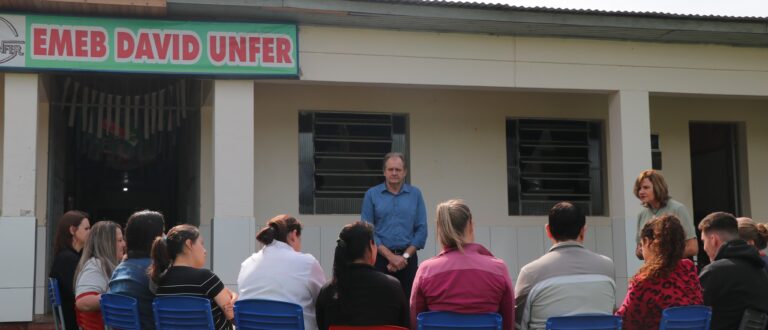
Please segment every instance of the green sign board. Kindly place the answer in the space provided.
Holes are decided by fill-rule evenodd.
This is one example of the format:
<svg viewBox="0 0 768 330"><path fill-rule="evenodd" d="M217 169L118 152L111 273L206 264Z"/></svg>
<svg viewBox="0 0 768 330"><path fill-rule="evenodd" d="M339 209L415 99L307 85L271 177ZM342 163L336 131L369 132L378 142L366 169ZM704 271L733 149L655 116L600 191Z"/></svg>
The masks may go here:
<svg viewBox="0 0 768 330"><path fill-rule="evenodd" d="M296 77L298 73L297 25L289 24L228 23L74 17L58 16L0 14L0 70L67 70L109 72L137 72L198 75L241 76Z"/></svg>

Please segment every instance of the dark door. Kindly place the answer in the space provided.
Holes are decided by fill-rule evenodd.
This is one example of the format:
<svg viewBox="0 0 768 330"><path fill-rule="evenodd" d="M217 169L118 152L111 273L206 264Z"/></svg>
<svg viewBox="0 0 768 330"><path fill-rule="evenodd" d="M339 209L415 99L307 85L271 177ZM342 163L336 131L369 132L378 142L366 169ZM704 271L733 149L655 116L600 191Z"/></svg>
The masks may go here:
<svg viewBox="0 0 768 330"><path fill-rule="evenodd" d="M694 122L690 124L690 143L694 222L697 227L700 220L711 212L722 211L738 215L740 210L739 193L737 142L738 125L731 123L715 123ZM699 245L698 265L702 267L710 262L700 240Z"/></svg>

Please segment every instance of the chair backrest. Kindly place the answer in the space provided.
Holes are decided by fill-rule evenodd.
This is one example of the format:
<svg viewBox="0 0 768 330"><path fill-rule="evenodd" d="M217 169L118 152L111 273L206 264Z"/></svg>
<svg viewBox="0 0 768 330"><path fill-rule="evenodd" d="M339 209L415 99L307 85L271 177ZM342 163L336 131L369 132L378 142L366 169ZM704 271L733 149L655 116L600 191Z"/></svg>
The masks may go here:
<svg viewBox="0 0 768 330"><path fill-rule="evenodd" d="M48 277L48 294L50 303L52 308L52 312L54 317L54 321L55 329L66 329L66 325L63 316L63 311L61 305L61 297L57 278L52 278Z"/></svg>
<svg viewBox="0 0 768 330"><path fill-rule="evenodd" d="M113 329L130 330L141 330L137 301L135 298L116 294L102 294L100 300L101 311L105 326Z"/></svg>
<svg viewBox="0 0 768 330"><path fill-rule="evenodd" d="M699 305L690 305L692 306L671 307L663 310L659 328L661 330L679 329L698 330L706 330L710 329L711 311L710 307Z"/></svg>
<svg viewBox="0 0 768 330"><path fill-rule="evenodd" d="M566 316L552 317L547 320L546 325L546 330L567 330L578 329L601 330L622 330L622 320L620 317L611 315L602 315L586 314L584 315L578 315Z"/></svg>
<svg viewBox="0 0 768 330"><path fill-rule="evenodd" d="M450 312L422 312L417 317L418 330L445 329L452 329L463 328L477 330L502 330L502 316L496 313L465 314Z"/></svg>
<svg viewBox="0 0 768 330"><path fill-rule="evenodd" d="M153 305L155 323L157 330L168 329L214 329L214 324L211 311L211 307L209 299L189 296L168 296L154 298Z"/></svg>
<svg viewBox="0 0 768 330"><path fill-rule="evenodd" d="M613 279L607 276L599 274L580 274L551 277L538 283L531 288L523 308L520 319L516 320L520 330L536 329L544 329L547 321L550 317L591 314L599 314L612 315L615 304L615 283Z"/></svg>
<svg viewBox="0 0 768 330"><path fill-rule="evenodd" d="M261 299L237 300L234 305L235 323L237 329L242 330L256 329L293 330L304 330L304 321L303 310L301 306L293 303Z"/></svg>
<svg viewBox="0 0 768 330"><path fill-rule="evenodd" d="M61 305L61 299L58 281L56 278L48 278L48 293L50 302L53 307L56 307Z"/></svg>
<svg viewBox="0 0 768 330"><path fill-rule="evenodd" d="M336 325L329 326L329 330L408 330L408 328L398 326L390 325L363 326Z"/></svg>
<svg viewBox="0 0 768 330"><path fill-rule="evenodd" d="M740 324L739 330L764 330L768 324L768 314L755 310L747 308L744 312Z"/></svg>

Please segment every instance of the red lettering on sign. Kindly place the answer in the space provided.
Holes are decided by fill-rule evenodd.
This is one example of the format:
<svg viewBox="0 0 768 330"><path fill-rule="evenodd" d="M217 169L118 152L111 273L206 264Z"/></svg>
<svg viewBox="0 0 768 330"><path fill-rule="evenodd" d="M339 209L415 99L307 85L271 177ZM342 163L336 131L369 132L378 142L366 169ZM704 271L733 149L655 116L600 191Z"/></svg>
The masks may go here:
<svg viewBox="0 0 768 330"><path fill-rule="evenodd" d="M226 51L227 47L226 43L226 39L224 36L212 34L209 34L209 58L213 65L222 65L226 57Z"/></svg>
<svg viewBox="0 0 768 330"><path fill-rule="evenodd" d="M136 48L134 56L133 56L135 60L142 61L154 61L154 55L152 49L149 36L145 33L140 33L138 37Z"/></svg>
<svg viewBox="0 0 768 330"><path fill-rule="evenodd" d="M32 28L32 34L33 38L32 39L33 43L32 52L32 56L37 57L41 56L45 56L47 53L46 44L47 46L47 28L45 27L33 25Z"/></svg>
<svg viewBox="0 0 768 330"><path fill-rule="evenodd" d="M131 60L133 53L135 43L133 34L128 30L117 28L115 31L115 48L116 46L115 61L118 62L127 62Z"/></svg>
<svg viewBox="0 0 768 330"><path fill-rule="evenodd" d="M196 62L200 55L200 47L201 49L200 41L196 34L182 34L182 61L184 62L191 63Z"/></svg>
<svg viewBox="0 0 768 330"><path fill-rule="evenodd" d="M52 28L50 31L50 42L47 55L50 56L64 56L69 57L73 56L72 34L70 29L64 29Z"/></svg>
<svg viewBox="0 0 768 330"><path fill-rule="evenodd" d="M292 64L293 62L292 57L291 59L292 44L290 39L282 36L277 38L277 63L288 64Z"/></svg>
<svg viewBox="0 0 768 330"><path fill-rule="evenodd" d="M246 62L247 56L247 52L248 48L246 44L246 38L243 36L228 36L229 50L229 61L233 63L242 63Z"/></svg>
<svg viewBox="0 0 768 330"><path fill-rule="evenodd" d="M167 62L169 49L171 45L171 41L172 35L170 34L165 34L153 33L152 36L154 41L154 45L157 51L157 57L160 62L165 63Z"/></svg>
<svg viewBox="0 0 768 330"><path fill-rule="evenodd" d="M249 39L249 48L248 55L249 53L248 62L253 64L255 65L257 64L259 59L259 55L261 48L260 41L261 43L261 38L257 36L251 36L247 39Z"/></svg>
<svg viewBox="0 0 768 330"><path fill-rule="evenodd" d="M179 60L180 59L179 34L173 34L172 37L172 42L174 46L173 48L172 46L172 59L174 62Z"/></svg>
<svg viewBox="0 0 768 330"><path fill-rule="evenodd" d="M274 46L275 38L271 37L265 37L261 39L263 44L262 47L262 63L267 64L273 64L275 61L275 50Z"/></svg>
<svg viewBox="0 0 768 330"><path fill-rule="evenodd" d="M32 58L42 60L65 61L104 61L109 51L106 32L102 27L84 26L67 26L36 24L32 24Z"/></svg>
<svg viewBox="0 0 768 330"><path fill-rule="evenodd" d="M84 57L88 56L88 31L84 30L76 30L74 35L75 41L75 56Z"/></svg>
<svg viewBox="0 0 768 330"><path fill-rule="evenodd" d="M90 50L91 48L90 58L106 58L108 51L108 47L106 43L107 39L106 32L98 30L93 30L95 31L91 31L91 45Z"/></svg>

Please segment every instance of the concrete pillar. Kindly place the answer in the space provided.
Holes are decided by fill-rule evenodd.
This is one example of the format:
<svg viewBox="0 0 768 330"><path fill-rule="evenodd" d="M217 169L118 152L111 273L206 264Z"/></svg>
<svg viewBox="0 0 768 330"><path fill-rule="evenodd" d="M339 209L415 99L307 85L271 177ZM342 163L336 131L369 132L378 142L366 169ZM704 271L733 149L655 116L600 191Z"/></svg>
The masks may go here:
<svg viewBox="0 0 768 330"><path fill-rule="evenodd" d="M627 279L633 276L642 263L634 255L636 231L636 220L642 206L633 193L634 182L638 174L643 170L651 168L649 95L647 91L629 91L621 90L610 96L609 109L609 145L610 157L609 164L610 172L609 209L612 221L614 250L614 260L616 268L617 300L621 301L626 293Z"/></svg>
<svg viewBox="0 0 768 330"><path fill-rule="evenodd" d="M2 169L2 193L0 223L0 263L4 268L0 277L0 322L31 321L33 316L33 299L34 295L36 222L35 214L37 134L38 114L38 74L17 74L5 73L3 107L4 111Z"/></svg>
<svg viewBox="0 0 768 330"><path fill-rule="evenodd" d="M255 248L254 194L255 190L254 169L254 86L252 81L234 80L215 80L213 88L213 155L214 217L212 225L213 245L212 264L213 270L229 288L234 288L241 263Z"/></svg>

